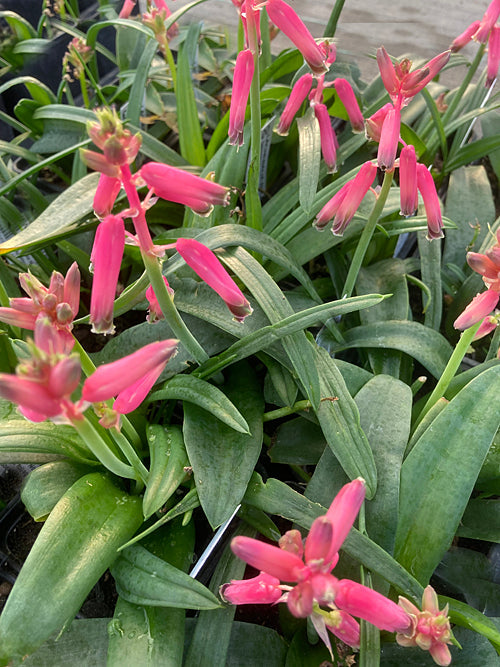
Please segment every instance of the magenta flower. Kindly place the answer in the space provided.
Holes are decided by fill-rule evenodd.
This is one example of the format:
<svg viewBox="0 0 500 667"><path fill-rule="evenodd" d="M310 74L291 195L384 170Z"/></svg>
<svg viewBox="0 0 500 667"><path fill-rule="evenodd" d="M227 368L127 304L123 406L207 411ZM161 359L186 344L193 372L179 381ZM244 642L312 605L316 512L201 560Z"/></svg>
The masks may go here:
<svg viewBox="0 0 500 667"><path fill-rule="evenodd" d="M393 170L396 157L400 133L401 115L399 108L394 107L387 112L383 123L380 138L377 160L379 168L385 171Z"/></svg>
<svg viewBox="0 0 500 667"><path fill-rule="evenodd" d="M383 124L388 113L394 108L391 102L387 103L376 112L372 116L365 120L365 130L366 138L378 143L380 140Z"/></svg>
<svg viewBox="0 0 500 667"><path fill-rule="evenodd" d="M412 646L417 646L423 650L428 650L435 663L442 667L447 667L451 662L451 655L447 645L455 643L448 616L448 604L443 610L439 610L438 599L434 590L430 585L425 588L422 599L422 611L406 598L399 596L399 605L408 615L411 620L411 625L406 631L397 631L396 640L398 644L405 647Z"/></svg>
<svg viewBox="0 0 500 667"><path fill-rule="evenodd" d="M327 107L323 104L314 104L314 112L319 124L322 155L327 167L328 173L334 173L337 168L337 157L336 159L338 143L332 126L331 119L328 113Z"/></svg>
<svg viewBox="0 0 500 667"><path fill-rule="evenodd" d="M466 28L466 30L454 39L450 47L451 52L453 53L457 52L463 48L467 43L471 41L474 35L477 31L480 25L480 21L476 20Z"/></svg>
<svg viewBox="0 0 500 667"><path fill-rule="evenodd" d="M364 119L362 113L351 85L346 79L341 78L337 78L334 82L335 89L348 115L352 128L354 132L362 132L364 129Z"/></svg>
<svg viewBox="0 0 500 667"><path fill-rule="evenodd" d="M406 217L414 215L418 208L417 171L417 163L414 145L405 145L401 151L399 163L399 175L401 214Z"/></svg>
<svg viewBox="0 0 500 667"><path fill-rule="evenodd" d="M411 619L399 606L373 590L349 580L338 581L331 573L338 560L338 550L351 528L365 497L365 483L360 478L344 486L334 500L326 515L318 517L313 523L303 546L299 530L288 531L279 541L279 547L251 538L240 536L233 539L231 547L236 556L262 572L248 582L233 581L222 588L223 599L239 604L284 601L294 616L301 618L310 616L312 621L326 645L330 647L326 628L353 646L359 646L359 624L352 618L351 613L372 623L382 629L403 632L409 629ZM278 598L278 589L284 594Z"/></svg>
<svg viewBox="0 0 500 667"><path fill-rule="evenodd" d="M481 20L479 27L475 34L473 35L473 39L478 42L485 44L488 40L489 35L500 15L500 0L492 0Z"/></svg>
<svg viewBox="0 0 500 667"><path fill-rule="evenodd" d="M93 207L95 215L100 219L101 219L110 214L121 188L121 181L119 178L111 177L104 173L101 173L93 202Z"/></svg>
<svg viewBox="0 0 500 667"><path fill-rule="evenodd" d="M159 320L164 319L164 315L161 309L155 293L151 284L146 290L145 295L149 305L147 320L151 323ZM174 290L170 286L166 277L163 275L163 280L170 296L173 298L174 294Z"/></svg>
<svg viewBox="0 0 500 667"><path fill-rule="evenodd" d="M203 216L209 215L215 205L226 206L229 202L230 192L228 188L175 167L155 162L149 162L142 167L139 172L140 176L156 195L167 200L188 206L196 213Z"/></svg>
<svg viewBox="0 0 500 667"><path fill-rule="evenodd" d="M176 249L186 262L197 274L205 282L223 299L236 321L243 322L245 318L252 313L252 309L248 301L236 284L223 267L217 257L211 250L195 239L180 238L176 243Z"/></svg>
<svg viewBox="0 0 500 667"><path fill-rule="evenodd" d="M308 73L299 78L293 87L289 98L280 118L275 130L279 135L286 136L288 133L291 125L295 116L311 89L313 78L312 74Z"/></svg>
<svg viewBox="0 0 500 667"><path fill-rule="evenodd" d="M90 320L93 333L114 334L113 315L113 309L125 242L125 231L123 218L112 215L107 215L97 228L91 255L91 262L93 270L93 278L90 311Z"/></svg>
<svg viewBox="0 0 500 667"><path fill-rule="evenodd" d="M440 204L432 175L425 165L419 163L417 166L417 186L424 203L426 213L428 229L427 239L431 240L444 237L442 229L443 227Z"/></svg>
<svg viewBox="0 0 500 667"><path fill-rule="evenodd" d="M471 302L454 322L454 329L464 330L477 323L492 313L498 303L500 296L498 292L492 289L489 289L475 296ZM484 329L480 336L476 336L476 338L486 335L489 331Z"/></svg>
<svg viewBox="0 0 500 667"><path fill-rule="evenodd" d="M361 167L356 177L344 185L336 194L321 210L318 214L313 224L318 229L323 229L329 221L333 218L332 232L336 235L342 235L347 226L354 216L362 200L370 188L376 175L377 167L368 160Z"/></svg>
<svg viewBox="0 0 500 667"><path fill-rule="evenodd" d="M318 45L305 25L292 7L282 0L267 0L266 7L269 18L293 43L301 53L314 74L320 75L328 71L328 67L324 50Z"/></svg>
<svg viewBox="0 0 500 667"><path fill-rule="evenodd" d="M487 74L486 86L490 88L498 74L498 70L500 65L500 26L494 26L491 30L488 43Z"/></svg>
<svg viewBox="0 0 500 667"><path fill-rule="evenodd" d="M254 72L254 57L250 49L245 49L238 54L234 71L233 86L230 109L229 126L229 144L241 146L243 142L245 115L251 84Z"/></svg>
<svg viewBox="0 0 500 667"><path fill-rule="evenodd" d="M82 400L92 403L102 402L117 396L113 409L120 414L126 414L136 409L142 402L162 372L169 360L176 354L178 340L169 339L149 344L129 355L116 361L100 366L96 370L84 383L82 391Z"/></svg>

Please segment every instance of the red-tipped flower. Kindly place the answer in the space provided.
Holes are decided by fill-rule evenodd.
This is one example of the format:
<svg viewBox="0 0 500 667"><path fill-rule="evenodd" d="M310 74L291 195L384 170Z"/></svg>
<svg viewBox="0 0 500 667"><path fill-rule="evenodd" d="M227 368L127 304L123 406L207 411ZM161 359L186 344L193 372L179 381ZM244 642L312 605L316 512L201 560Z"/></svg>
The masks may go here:
<svg viewBox="0 0 500 667"><path fill-rule="evenodd" d="M405 145L401 151L399 164L400 192L401 215L408 217L414 215L417 210L418 206L417 173L417 162L414 145Z"/></svg>
<svg viewBox="0 0 500 667"><path fill-rule="evenodd" d="M251 84L254 72L254 57L250 49L245 49L238 54L234 71L233 86L230 109L229 124L229 144L241 146L243 143L245 115Z"/></svg>
<svg viewBox="0 0 500 667"><path fill-rule="evenodd" d="M280 117L278 124L275 129L278 134L284 136L288 134L291 125L295 116L311 89L313 78L312 74L308 73L298 79L294 85L286 105Z"/></svg>
<svg viewBox="0 0 500 667"><path fill-rule="evenodd" d="M396 157L400 133L401 117L401 111L397 108L393 107L386 115L382 127L378 152L377 159L379 168L385 171L393 170Z"/></svg>
<svg viewBox="0 0 500 667"><path fill-rule="evenodd" d="M334 82L335 89L348 115L352 128L354 132L363 132L364 128L364 118L351 85L346 79L341 78L337 78Z"/></svg>
<svg viewBox="0 0 500 667"><path fill-rule="evenodd" d="M424 203L426 213L428 230L427 239L430 240L441 238L444 236L442 229L443 227L440 203L432 175L425 165L417 163L417 186Z"/></svg>
<svg viewBox="0 0 500 667"><path fill-rule="evenodd" d="M335 133L333 129L330 117L326 106L320 103L314 105L314 112L319 124L322 155L327 167L328 173L335 173L337 166L337 148L338 144Z"/></svg>

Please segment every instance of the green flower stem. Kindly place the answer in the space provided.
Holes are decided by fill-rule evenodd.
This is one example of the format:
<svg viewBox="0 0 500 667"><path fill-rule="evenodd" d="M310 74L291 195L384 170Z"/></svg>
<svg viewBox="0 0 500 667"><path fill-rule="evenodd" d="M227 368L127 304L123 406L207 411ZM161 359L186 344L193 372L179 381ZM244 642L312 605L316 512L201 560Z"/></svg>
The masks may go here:
<svg viewBox="0 0 500 667"><path fill-rule="evenodd" d="M342 294L342 298L349 298L352 294L360 270L368 247L372 238L377 223L381 215L389 193L394 174L394 170L385 172L383 183L367 222L361 235L350 266Z"/></svg>
<svg viewBox="0 0 500 667"><path fill-rule="evenodd" d="M142 257L148 276L161 309L176 338L178 338L181 343L199 365L208 360L209 356L190 332L181 318L172 298L169 293L164 282L160 264L156 257L142 251Z"/></svg>
<svg viewBox="0 0 500 667"><path fill-rule="evenodd" d="M500 347L500 325L495 330L491 340L490 345L485 361L488 361L497 357Z"/></svg>
<svg viewBox="0 0 500 667"><path fill-rule="evenodd" d="M282 408L267 412L263 416L263 421L266 422L270 421L294 414L301 411L308 410L313 406L309 400L303 400L297 402L292 406Z"/></svg>
<svg viewBox="0 0 500 667"><path fill-rule="evenodd" d="M323 37L328 38L334 38L339 18L345 3L345 0L336 0L335 4L330 15L329 19L323 34Z"/></svg>
<svg viewBox="0 0 500 667"><path fill-rule="evenodd" d="M115 429L111 429L111 434L114 440L135 471L138 478L145 484L147 484L149 472L140 459L133 447L124 435Z"/></svg>
<svg viewBox="0 0 500 667"><path fill-rule="evenodd" d="M254 61L254 74L252 80L250 91L251 133L250 156L250 164L248 174L248 180L246 188L246 195L245 199L247 211L247 223L248 225L262 232L262 214L259 196L259 180L261 157L261 118L260 95L260 74L259 51L255 29L249 30L249 47L252 52Z"/></svg>
<svg viewBox="0 0 500 667"><path fill-rule="evenodd" d="M88 109L90 108L90 102L87 87L84 69L79 76L79 81L82 97L83 103L85 108Z"/></svg>
<svg viewBox="0 0 500 667"><path fill-rule="evenodd" d="M477 324L467 329L462 333L458 342L446 366L444 371L435 388L431 394L414 425L414 430L419 424L439 399L443 397L451 381L455 375L469 347L472 342L477 331L479 329L480 323Z"/></svg>
<svg viewBox="0 0 500 667"><path fill-rule="evenodd" d="M176 65L171 51L167 40L166 39L164 45L163 43L165 60L169 68L171 74L174 92L175 94L177 90L177 74Z"/></svg>
<svg viewBox="0 0 500 667"><path fill-rule="evenodd" d="M137 473L131 466L126 464L116 457L111 451L92 424L84 417L72 419L72 424L82 439L89 449L106 468L116 475L124 478L137 479Z"/></svg>
<svg viewBox="0 0 500 667"><path fill-rule="evenodd" d="M74 350L80 355L80 359L83 372L87 378L88 377L93 374L96 368L85 349L81 345L78 340L75 340ZM130 421L125 415L121 415L121 420L122 428L129 438L131 442L135 447L140 448L142 446L140 437ZM105 402L112 408L113 400ZM114 438L117 443L121 450L121 445ZM115 435L112 431L110 431L111 435Z"/></svg>
<svg viewBox="0 0 500 667"><path fill-rule="evenodd" d="M446 126L447 121L452 117L458 105L463 98L463 96L476 72L482 60L485 50L485 44L480 44L477 52L459 88L454 94L442 120L443 126Z"/></svg>

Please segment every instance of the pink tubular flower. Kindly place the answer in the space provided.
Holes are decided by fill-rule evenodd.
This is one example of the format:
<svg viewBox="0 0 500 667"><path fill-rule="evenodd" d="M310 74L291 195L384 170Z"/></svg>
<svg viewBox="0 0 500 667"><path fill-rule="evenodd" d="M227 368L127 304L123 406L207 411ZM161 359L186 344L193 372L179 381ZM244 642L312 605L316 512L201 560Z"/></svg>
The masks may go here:
<svg viewBox="0 0 500 667"><path fill-rule="evenodd" d="M275 130L279 135L286 136L288 133L293 120L300 107L311 89L313 78L312 74L308 73L299 78L293 87L289 98L280 118Z"/></svg>
<svg viewBox="0 0 500 667"><path fill-rule="evenodd" d="M395 603L369 588L347 580L339 581L330 573L338 560L338 550L351 528L365 496L365 482L360 478L343 487L332 503L326 515L320 516L313 522L303 548L300 533L296 530L289 531L279 540L279 547L255 539L241 536L233 539L231 547L236 556L262 572L247 583L234 581L222 588L224 598L237 604L277 601L286 602L292 614L298 618L310 617L322 640L330 648L327 629L354 647L359 646L359 623L351 616L351 612L383 629L405 631L410 627L410 617ZM278 588L285 592L278 598Z"/></svg>
<svg viewBox="0 0 500 667"><path fill-rule="evenodd" d="M214 205L221 205L226 206L229 202L230 192L229 188L223 186L175 167L155 162L149 162L142 167L139 173L141 177L157 196L167 200L188 206L196 213L203 216L209 215Z"/></svg>
<svg viewBox="0 0 500 667"><path fill-rule="evenodd" d="M354 132L362 132L364 129L364 119L352 87L346 79L341 78L337 78L334 82L335 89L340 99L344 106L349 118L352 128Z"/></svg>
<svg viewBox="0 0 500 667"><path fill-rule="evenodd" d="M159 320L164 319L164 315L161 309L155 293L151 284L146 290L145 295L149 305L149 310L147 319L151 324ZM173 298L174 291L169 285L167 278L163 276L164 283L170 296Z"/></svg>
<svg viewBox="0 0 500 667"><path fill-rule="evenodd" d="M494 26L491 30L488 43L487 75L486 86L490 88L498 74L498 71L500 63L500 26Z"/></svg>
<svg viewBox="0 0 500 667"><path fill-rule="evenodd" d="M136 4L135 0L125 0L121 9L118 17L121 18L129 18L130 15Z"/></svg>
<svg viewBox="0 0 500 667"><path fill-rule="evenodd" d="M401 118L401 114L399 108L392 108L386 115L382 127L377 158L379 168L385 171L390 171L394 168L394 164L397 152L400 132Z"/></svg>
<svg viewBox="0 0 500 667"><path fill-rule="evenodd" d="M314 112L319 124L321 145L323 158L327 166L328 173L334 173L336 170L337 159L336 158L338 144L328 111L324 104L314 104Z"/></svg>
<svg viewBox="0 0 500 667"><path fill-rule="evenodd" d="M416 646L424 650L428 650L435 663L442 667L447 667L451 662L451 655L447 645L455 643L448 616L448 604L443 610L439 610L438 597L430 585L425 588L422 599L422 611L406 598L400 597L398 603L411 620L411 626L405 631L399 631L395 638L398 644L405 647Z"/></svg>
<svg viewBox="0 0 500 667"><path fill-rule="evenodd" d="M113 308L125 242L125 231L123 218L112 215L107 215L97 228L91 255L91 261L93 269L93 279L90 310L90 320L93 333L114 334L113 315Z"/></svg>
<svg viewBox="0 0 500 667"><path fill-rule="evenodd" d="M121 188L121 180L118 178L111 177L104 173L101 173L93 202L93 208L96 216L101 219L110 214Z"/></svg>
<svg viewBox="0 0 500 667"><path fill-rule="evenodd" d="M443 237L441 209L433 178L429 170L423 164L417 163L417 186L424 203L426 213L428 229L427 239L431 240Z"/></svg>
<svg viewBox="0 0 500 667"><path fill-rule="evenodd" d="M292 7L282 0L268 0L266 4L266 8L269 18L293 43L301 53L314 74L320 75L328 71L325 54L320 45L318 45L305 25L297 15L295 11Z"/></svg>
<svg viewBox="0 0 500 667"><path fill-rule="evenodd" d="M225 270L216 256L211 250L195 239L188 239L180 238L176 243L176 249L186 262L197 274L205 282L223 299L236 321L243 322L245 318L252 313L252 309L248 301L236 284Z"/></svg>
<svg viewBox="0 0 500 667"><path fill-rule="evenodd" d="M85 381L82 391L82 400L93 403L105 401L116 396L117 398L113 408L121 414L126 414L134 410L139 406L162 372L169 360L176 354L178 340L169 339L164 341L154 342L121 359L98 367L94 373Z"/></svg>
<svg viewBox="0 0 500 667"><path fill-rule="evenodd" d="M393 109L393 105L389 102L382 107L369 118L365 120L365 130L366 138L378 143L380 140L383 124L388 113Z"/></svg>
<svg viewBox="0 0 500 667"><path fill-rule="evenodd" d="M320 211L313 222L313 226L319 231L323 231L327 225L335 216L342 201L347 195L352 185L352 181L349 181L330 199Z"/></svg>
<svg viewBox="0 0 500 667"><path fill-rule="evenodd" d="M453 53L457 52L463 48L468 42L470 42L474 35L477 31L480 25L480 21L476 20L470 25L466 29L466 30L454 39L450 47L451 52Z"/></svg>
<svg viewBox="0 0 500 667"><path fill-rule="evenodd" d="M481 43L486 43L490 32L498 19L500 15L500 0L492 0L481 20L479 27L473 37L474 40Z"/></svg>
<svg viewBox="0 0 500 667"><path fill-rule="evenodd" d="M245 49L238 54L234 71L233 88L231 100L229 123L229 144L241 146L243 143L245 115L251 84L254 72L254 57L250 49Z"/></svg>
<svg viewBox="0 0 500 667"><path fill-rule="evenodd" d="M401 209L400 214L406 217L414 215L417 210L418 206L417 173L417 163L414 145L405 145L401 151L399 164L400 192L400 199Z"/></svg>
<svg viewBox="0 0 500 667"><path fill-rule="evenodd" d="M350 186L345 196L341 199L333 220L332 231L334 235L342 235L347 226L354 216L362 200L370 188L376 175L377 167L367 160L361 167L355 178L351 181ZM320 211L318 218L322 215Z"/></svg>
<svg viewBox="0 0 500 667"><path fill-rule="evenodd" d="M454 322L454 328L461 330L465 330L480 321L491 313L495 308L500 298L500 294L491 288L486 291L475 296L471 302L461 314ZM487 331L481 334L486 336Z"/></svg>
<svg viewBox="0 0 500 667"><path fill-rule="evenodd" d="M260 572L260 574L253 578L241 581L233 580L231 582L220 587L220 594L223 600L235 605L246 604L274 604L281 598L282 594L280 587L280 580L264 572Z"/></svg>

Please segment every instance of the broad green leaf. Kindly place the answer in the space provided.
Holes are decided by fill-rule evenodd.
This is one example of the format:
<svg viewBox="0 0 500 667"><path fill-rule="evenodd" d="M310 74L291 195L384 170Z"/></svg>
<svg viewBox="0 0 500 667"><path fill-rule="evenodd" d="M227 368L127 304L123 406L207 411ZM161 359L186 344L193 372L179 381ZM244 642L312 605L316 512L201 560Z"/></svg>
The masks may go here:
<svg viewBox="0 0 500 667"><path fill-rule="evenodd" d="M190 164L202 166L206 163L206 158L203 140L191 76L188 57L182 45L178 53L176 94L177 98L177 118L179 133L180 150L181 154ZM193 24L190 29L195 29L197 25Z"/></svg>
<svg viewBox="0 0 500 667"><path fill-rule="evenodd" d="M34 423L24 419L18 418L14 415L4 421L0 427L0 462L43 462L36 456L45 455L57 459L68 459L78 462L93 463L94 456L85 447L83 443L72 427L54 424L50 422Z"/></svg>
<svg viewBox="0 0 500 667"><path fill-rule="evenodd" d="M500 543L500 501L496 499L474 499L469 501L457 531L458 536L476 540L483 540L491 542Z"/></svg>
<svg viewBox="0 0 500 667"><path fill-rule="evenodd" d="M72 229L76 228L83 218L92 212L93 199L99 178L99 173L93 173L86 176L59 195L31 224L7 241L0 244L0 254L4 254L42 242L46 241Z"/></svg>
<svg viewBox="0 0 500 667"><path fill-rule="evenodd" d="M18 40L26 40L32 38L36 38L37 34L36 31L27 19L15 12L7 10L0 11L0 18L5 20L14 32Z"/></svg>
<svg viewBox="0 0 500 667"><path fill-rule="evenodd" d="M143 104L144 93L152 60L158 48L158 44L155 38L151 38L146 44L136 70L129 97L126 113L126 117L134 126L140 126L141 109Z"/></svg>
<svg viewBox="0 0 500 667"><path fill-rule="evenodd" d="M326 647L320 640L315 644L310 644L305 628L295 633L288 649L286 659L285 667L317 667L322 664L330 662L330 656Z"/></svg>
<svg viewBox="0 0 500 667"><path fill-rule="evenodd" d="M452 623L455 623L465 628L471 629L487 638L495 648L497 652L500 652L500 631L498 627L494 622L479 611L462 602L443 596L439 596L440 609L446 604L449 604L449 615Z"/></svg>
<svg viewBox="0 0 500 667"><path fill-rule="evenodd" d="M124 550L114 564L111 570L116 582L118 592L121 597L134 604L150 606L170 607L186 609L216 609L221 605L216 597L203 585L178 569L139 545L133 545Z"/></svg>
<svg viewBox="0 0 500 667"><path fill-rule="evenodd" d="M297 119L297 123L299 134L299 198L302 208L309 213L311 209L316 193L319 177L321 154L321 146L319 124L311 107L305 116Z"/></svg>
<svg viewBox="0 0 500 667"><path fill-rule="evenodd" d="M467 144L456 151L444 165L444 174L449 173L454 171L479 159L483 158L485 154L500 148L500 137L495 136L493 137L486 137Z"/></svg>
<svg viewBox="0 0 500 667"><path fill-rule="evenodd" d="M220 525L230 516L244 495L249 480L260 453L262 444L262 418L264 407L260 386L249 364L244 363L230 368L224 392L237 407L248 423L250 435L237 432L201 408L191 403L184 404L184 423L183 428L186 448L192 467L200 502L209 521L213 527Z"/></svg>
<svg viewBox="0 0 500 667"><path fill-rule="evenodd" d="M302 417L297 418L287 421L279 426L273 439L273 444L269 451L269 455L272 462L277 463L301 465L316 465L318 462L327 444L323 433L320 427L316 424Z"/></svg>
<svg viewBox="0 0 500 667"><path fill-rule="evenodd" d="M421 274L422 282L429 288L430 300L425 309L424 325L438 331L440 330L441 319L442 315L442 298L441 267L442 245L441 239L434 239L431 243L426 237L423 232L418 232L418 245L421 263Z"/></svg>
<svg viewBox="0 0 500 667"><path fill-rule="evenodd" d="M93 586L115 559L117 548L136 532L142 521L141 504L139 498L129 496L113 484L108 477L100 473L92 473L79 479L66 493L57 504L46 521L19 574L0 618L0 661L18 660L35 649L66 623L73 618Z"/></svg>
<svg viewBox="0 0 500 667"><path fill-rule="evenodd" d="M269 275L255 259L242 248L221 251L221 258L238 276L252 293L257 300L272 324L293 314L292 308L279 288ZM318 406L320 401L318 375L314 361L312 349L303 331L284 336L283 345L306 394L314 407Z"/></svg>
<svg viewBox="0 0 500 667"><path fill-rule="evenodd" d="M273 629L263 626L250 623L234 622L227 657L226 667L242 667L246 665L266 665L266 667L282 667L284 663L287 649L287 645L284 639Z"/></svg>
<svg viewBox="0 0 500 667"><path fill-rule="evenodd" d="M495 396L500 390L500 368L496 366L478 376L463 389L436 418L432 426L427 429L415 445L402 466L400 500L400 516L396 541L396 556L421 583L426 583L445 552L449 548L484 460L500 422L499 413L491 408L491 396Z"/></svg>
<svg viewBox="0 0 500 667"><path fill-rule="evenodd" d="M57 503L70 487L82 476L90 472L89 467L84 465L68 461L55 461L40 466L31 471L25 479L21 492L21 498L27 510L36 521L41 521L45 520Z"/></svg>
<svg viewBox="0 0 500 667"><path fill-rule="evenodd" d="M412 403L412 393L410 388L401 381L386 375L377 375L365 385L354 398L360 412L361 426L365 433L373 453L377 470L377 491L373 499L366 506L367 532L372 539L389 553L393 552L398 516L400 475L401 466L410 431Z"/></svg>
<svg viewBox="0 0 500 667"><path fill-rule="evenodd" d="M31 76L21 76L10 79L0 86L0 94L4 93L7 90L15 85L25 85L32 98L32 99L44 105L52 104L56 102L56 98L53 92L46 84Z"/></svg>
<svg viewBox="0 0 500 667"><path fill-rule="evenodd" d="M185 476L185 467L189 464L181 430L178 426L164 426L156 424L150 424L147 428L148 443L150 450L150 472L147 485L143 499L143 511L146 519L160 509L177 489Z"/></svg>
<svg viewBox="0 0 500 667"><path fill-rule="evenodd" d="M245 420L227 397L215 386L194 376L180 374L168 380L164 386L149 397L148 401L176 399L189 402L199 406L220 420L231 428L241 433L249 433L248 426Z"/></svg>
<svg viewBox="0 0 500 667"><path fill-rule="evenodd" d="M387 321L356 327L344 333L344 344L332 340L329 344L329 349L334 352L357 347L401 350L417 360L436 378L440 377L452 352L451 346L441 334L417 322L409 321Z"/></svg>
<svg viewBox="0 0 500 667"><path fill-rule="evenodd" d="M341 374L337 368L335 362L323 348L314 346L314 360L319 374L321 402L315 413L329 446L350 479L361 477L366 481L367 497L372 499L377 486L377 472L372 452L366 436L361 427L358 409L346 386Z"/></svg>

